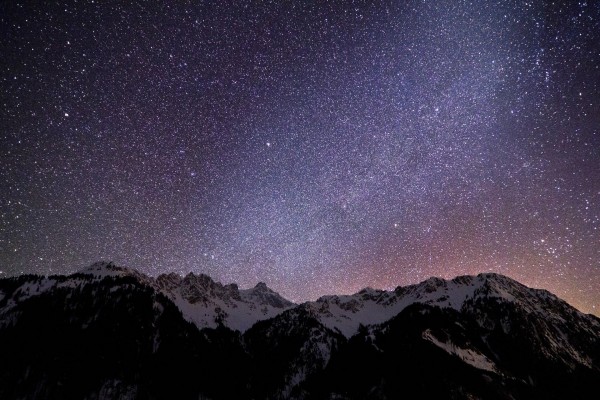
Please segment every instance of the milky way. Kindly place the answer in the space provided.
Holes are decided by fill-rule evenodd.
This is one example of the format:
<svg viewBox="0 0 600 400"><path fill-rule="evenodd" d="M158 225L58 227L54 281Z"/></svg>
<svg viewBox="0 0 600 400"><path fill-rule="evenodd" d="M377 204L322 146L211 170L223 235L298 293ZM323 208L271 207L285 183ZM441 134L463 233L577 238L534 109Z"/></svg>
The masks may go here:
<svg viewBox="0 0 600 400"><path fill-rule="evenodd" d="M390 2L162 2L83 1L75 3L3 2L0 6L0 104L0 275L69 273L98 260L111 260L153 275L169 271L205 273L218 280L248 286L260 281L298 302L331 293L349 293L366 286L388 289L434 276L446 277L490 271L506 274L526 284L551 290L585 312L600 313L600 2L492 1L448 1Z"/></svg>

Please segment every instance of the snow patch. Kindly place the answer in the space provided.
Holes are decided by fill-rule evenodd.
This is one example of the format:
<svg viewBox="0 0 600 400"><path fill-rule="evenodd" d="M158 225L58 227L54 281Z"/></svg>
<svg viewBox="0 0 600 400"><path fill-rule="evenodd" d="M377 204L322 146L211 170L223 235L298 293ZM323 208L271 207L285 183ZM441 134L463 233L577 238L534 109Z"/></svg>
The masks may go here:
<svg viewBox="0 0 600 400"><path fill-rule="evenodd" d="M451 309L461 312L468 301L493 298L505 302L518 302L522 308L540 311L537 302L527 300L537 292L524 286L509 278L495 274L481 274L477 276L461 276L451 280L446 280L439 278L431 278L418 284L404 287L399 287L394 291L385 291L366 288L353 295L329 296L323 296L316 301L305 303L323 324L334 331L338 331L348 338L356 334L361 325L369 325L380 324L389 320L400 313L407 307L416 303Z"/></svg>
<svg viewBox="0 0 600 400"><path fill-rule="evenodd" d="M171 276L159 276L156 280L156 288L172 300L181 311L185 319L195 324L199 329L208 328L215 328L221 324L233 330L244 332L259 321L272 318L295 305L268 288L264 283L260 283L253 288L240 291L236 285L223 285L206 276L190 274L184 278Z"/></svg>
<svg viewBox="0 0 600 400"><path fill-rule="evenodd" d="M472 349L467 349L461 348L450 342L446 343L439 340L434 336L428 328L422 334L423 339L427 340L448 353L449 354L457 356L464 362L478 369L484 370L495 373L499 373L494 363L484 355Z"/></svg>

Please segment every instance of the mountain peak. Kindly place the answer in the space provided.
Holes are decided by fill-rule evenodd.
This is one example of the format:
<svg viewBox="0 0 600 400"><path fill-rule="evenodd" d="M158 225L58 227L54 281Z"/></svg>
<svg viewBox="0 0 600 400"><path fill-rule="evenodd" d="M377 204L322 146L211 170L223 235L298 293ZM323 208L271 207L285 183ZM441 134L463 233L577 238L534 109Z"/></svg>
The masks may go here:
<svg viewBox="0 0 600 400"><path fill-rule="evenodd" d="M341 389L358 397L397 398L414 392L426 398L449 397L457 393L462 398L479 398L507 389L497 398L583 398L597 387L598 377L600 319L580 313L546 291L532 289L502 275L489 273L446 280L432 277L420 283L390 291L366 288L352 295L324 296L317 302L292 305L261 282L251 289L239 290L236 284L222 284L204 275L170 273L151 278L107 262L97 263L72 276L26 276L16 279L0 279L0 334L11 339L0 342L3 359L5 382L15 382L10 391L0 386L0 397L14 397L31 365L44 374L31 384L31 398L51 382L53 361L69 362L68 372L87 362L86 371L100 371L99 378L113 376L115 365L127 366L126 374L152 372L145 378L178 376L174 381L159 379L168 398L182 398L199 388L197 378L212 382L223 377L207 394L221 393L224 386L237 384L240 390L217 398L289 398L291 393L302 393L298 398L329 398ZM119 381L111 379L100 385L94 379L85 398L130 397L138 386L119 387ZM462 384L471 380L479 383L464 390L490 383L485 391L464 392ZM434 380L452 392L422 392ZM62 388L57 386L55 392L80 383L80 374L73 374ZM405 380L399 385L381 385L381 375ZM182 395L172 390L191 381L183 375L195 380ZM264 392L264 386L277 381L278 392ZM190 372L188 365L200 365L205 373ZM314 381L329 385L322 391L315 389ZM67 346L94 339L90 346ZM98 355L108 357L97 370ZM561 393L562 379L571 385ZM382 392L396 386L399 392ZM116 276L102 281L97 276ZM106 335L108 325L114 334ZM143 390L157 390L154 385ZM97 297L103 301L89 301Z"/></svg>
<svg viewBox="0 0 600 400"><path fill-rule="evenodd" d="M180 309L187 320L194 323L198 328L213 328L222 324L232 329L244 332L258 321L273 317L277 315L294 304L267 287L264 282L260 282L253 288L241 290L236 283L223 284L204 274L195 274L190 272L185 277L175 274L166 274L158 276L155 281L155 287L169 297Z"/></svg>
<svg viewBox="0 0 600 400"><path fill-rule="evenodd" d="M78 273L88 275L93 275L98 277L111 276L121 276L130 275L135 271L125 267L117 266L114 262L110 261L99 261L94 263L87 267L85 267L78 271Z"/></svg>
<svg viewBox="0 0 600 400"><path fill-rule="evenodd" d="M215 282L209 275L202 273L197 273L197 274L193 272L188 272L184 277L184 278L200 280L201 281L206 281Z"/></svg>
<svg viewBox="0 0 600 400"><path fill-rule="evenodd" d="M143 284L148 285L153 285L155 280L152 278L142 273L135 269L116 265L113 261L100 261L92 264L88 267L83 268L76 273L79 274L91 276L95 279L103 279L107 277L118 278L129 277L133 277Z"/></svg>
<svg viewBox="0 0 600 400"><path fill-rule="evenodd" d="M88 266L81 269L82 272L106 269L110 269L117 268L114 262L110 261L101 260L95 262Z"/></svg>
<svg viewBox="0 0 600 400"><path fill-rule="evenodd" d="M393 292L366 287L354 294L323 296L316 301L306 303L307 307L314 311L323 324L349 337L356 333L360 325L378 324L397 314L410 305L417 303L460 311L466 308L475 309L488 301L508 303L530 312L542 312L546 299L557 299L547 292L529 288L502 274L487 272L475 276L467 275L448 280L433 276L417 284L397 287ZM100 261L82 270L82 274L90 275L95 279L107 277L127 277L131 276L165 294L176 303L188 320L195 323L199 328L215 327L221 324L243 332L259 320L270 318L295 305L268 287L265 282L259 282L252 288L240 290L237 284L223 284L202 273L198 274L191 272L184 276L173 273L165 274L152 278L131 269L118 266L112 262Z"/></svg>
<svg viewBox="0 0 600 400"><path fill-rule="evenodd" d="M477 278L489 281L495 281L509 283L513 283L521 285L519 282L505 275L499 273L491 272L482 272L484 273L480 273L476 276Z"/></svg>
<svg viewBox="0 0 600 400"><path fill-rule="evenodd" d="M276 292L271 289L263 282L258 282L254 288L240 291L242 298L248 301L278 309L283 310L294 305L294 303L286 299Z"/></svg>
<svg viewBox="0 0 600 400"><path fill-rule="evenodd" d="M530 311L542 311L541 304L546 304L543 300L556 297L544 291L529 288L510 278L500 274L487 272L474 276L460 276L448 281L438 277L432 277L416 284L398 287L392 291L377 290L366 288L352 295L328 296L322 296L317 301L308 303L309 307L313 308L318 315L321 322L333 330L338 330L348 338L356 333L360 325L369 325L381 323L411 305L417 303L443 308L453 309L460 312L464 307L475 308L479 302L488 303L489 301L511 303L522 309Z"/></svg>

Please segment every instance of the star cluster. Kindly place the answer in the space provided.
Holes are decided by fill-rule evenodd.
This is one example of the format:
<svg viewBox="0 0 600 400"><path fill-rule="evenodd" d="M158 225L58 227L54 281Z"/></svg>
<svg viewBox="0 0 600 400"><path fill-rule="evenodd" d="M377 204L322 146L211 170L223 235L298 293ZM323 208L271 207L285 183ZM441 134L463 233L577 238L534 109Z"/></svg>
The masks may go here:
<svg viewBox="0 0 600 400"><path fill-rule="evenodd" d="M293 1L145 2L141 1L3 2L0 6L0 194L0 277L26 273L67 273L104 258L154 275L168 271L206 273L218 280L249 286L260 280L296 302L326 294L352 292L366 286L393 288L435 275L445 277L491 271L506 274L526 284L549 289L585 312L600 313L600 3L593 1L416 1L297 2Z"/></svg>

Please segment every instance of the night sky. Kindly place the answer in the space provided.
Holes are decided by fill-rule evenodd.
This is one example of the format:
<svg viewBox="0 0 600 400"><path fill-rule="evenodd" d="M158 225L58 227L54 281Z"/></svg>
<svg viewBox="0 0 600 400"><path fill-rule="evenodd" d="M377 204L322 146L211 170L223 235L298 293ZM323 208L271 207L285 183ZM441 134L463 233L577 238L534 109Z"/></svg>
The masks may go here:
<svg viewBox="0 0 600 400"><path fill-rule="evenodd" d="M324 294L354 292L365 286L388 289L436 276L446 277L492 271L508 275L528 285L548 289L585 312L600 314L600 1L439 1L339 2L310 1L232 2L89 1L72 2L1 2L0 15L0 277L28 273L70 273L99 260L111 260L152 275L171 271L205 273L224 283L235 282L246 288L261 280L293 301L310 300Z"/></svg>

